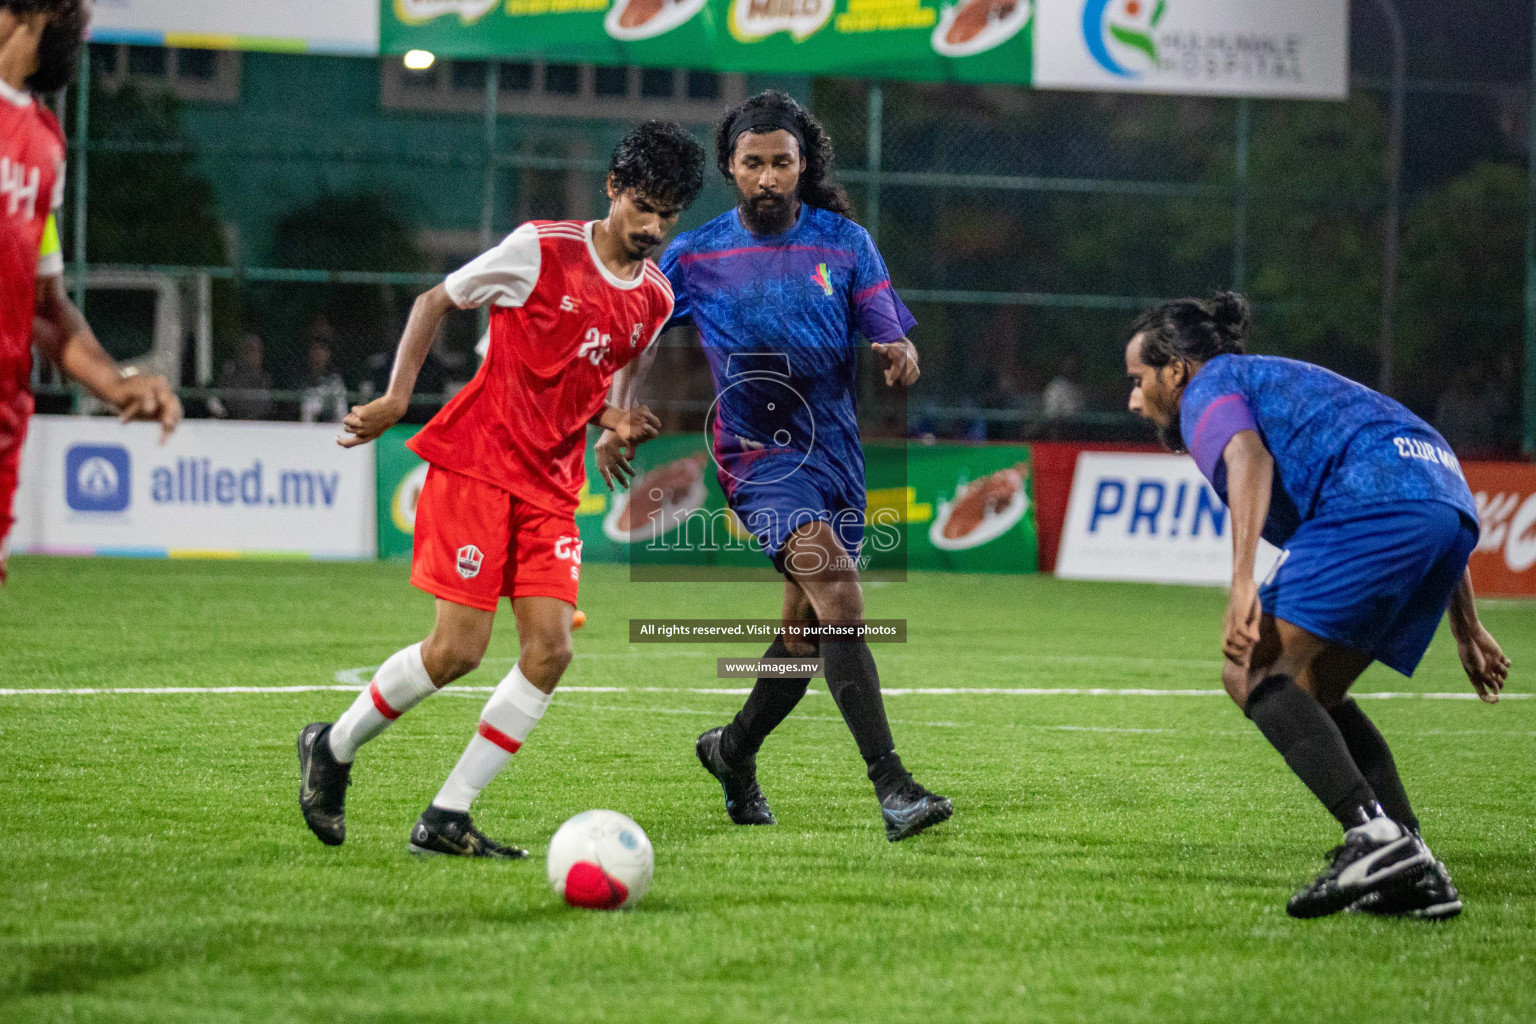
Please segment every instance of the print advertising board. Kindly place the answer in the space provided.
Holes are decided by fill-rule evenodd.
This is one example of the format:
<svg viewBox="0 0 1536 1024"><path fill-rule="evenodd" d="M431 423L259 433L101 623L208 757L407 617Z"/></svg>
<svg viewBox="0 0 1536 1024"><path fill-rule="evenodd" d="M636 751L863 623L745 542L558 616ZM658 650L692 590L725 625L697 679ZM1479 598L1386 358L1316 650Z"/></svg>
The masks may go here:
<svg viewBox="0 0 1536 1024"><path fill-rule="evenodd" d="M1232 556L1228 510L1189 457L1164 454L1083 453L1078 456L1056 572L1059 577L1073 579L1226 585L1231 581ZM1280 554L1276 548L1261 540L1255 567L1256 578L1264 579Z"/></svg>

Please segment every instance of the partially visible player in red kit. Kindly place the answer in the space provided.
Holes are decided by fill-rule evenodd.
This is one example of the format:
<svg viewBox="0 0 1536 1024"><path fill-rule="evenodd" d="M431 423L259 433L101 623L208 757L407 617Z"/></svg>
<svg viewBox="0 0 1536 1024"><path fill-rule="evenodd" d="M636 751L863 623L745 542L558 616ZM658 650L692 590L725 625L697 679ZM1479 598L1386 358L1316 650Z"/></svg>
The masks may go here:
<svg viewBox="0 0 1536 1024"><path fill-rule="evenodd" d="M118 410L122 418L159 420L168 435L181 419L182 408L162 376L124 377L65 293L62 276L64 267L54 212L62 202L64 191L65 139L56 118L34 95L57 92L73 81L92 10L90 0L0 0L0 583L5 583L7 547L21 452L34 403L30 382L33 344L69 377Z"/></svg>
<svg viewBox="0 0 1536 1024"><path fill-rule="evenodd" d="M468 809L537 725L571 656L570 639L579 578L581 543L574 516L585 475L583 460L588 424L614 431L630 446L656 436L660 421L630 395L608 397L615 373L636 358L653 359L655 340L673 312L672 289L650 257L702 187L703 150L679 124L651 120L630 131L614 152L606 187L611 209L601 222L529 222L416 301L400 342L389 391L345 418L347 448L375 439L405 414L418 372L448 310L491 306L489 351L475 378L408 443L430 466L417 508L411 583L437 597L435 626L426 639L392 655L338 722L307 725L298 736L301 810L310 829L327 845L340 845L345 836L344 797L357 750L420 701L477 667L487 648L499 598L510 597L521 646L520 661L493 692L465 752L410 834L412 852L521 859L527 851L489 839L472 824Z"/></svg>

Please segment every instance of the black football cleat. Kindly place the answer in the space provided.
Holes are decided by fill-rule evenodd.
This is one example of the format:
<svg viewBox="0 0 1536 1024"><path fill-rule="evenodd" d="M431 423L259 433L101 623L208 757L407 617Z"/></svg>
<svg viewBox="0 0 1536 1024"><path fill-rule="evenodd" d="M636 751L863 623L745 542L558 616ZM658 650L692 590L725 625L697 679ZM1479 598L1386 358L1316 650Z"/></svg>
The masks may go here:
<svg viewBox="0 0 1536 1024"><path fill-rule="evenodd" d="M325 845L340 846L345 838L345 820L344 807L346 790L350 783L350 765L336 761L330 750L328 742L329 723L312 723L301 730L297 742L301 779L299 798L300 809L309 828Z"/></svg>
<svg viewBox="0 0 1536 1024"><path fill-rule="evenodd" d="M1292 917L1306 919L1330 915L1346 909L1367 895L1382 889L1397 880L1411 880L1433 861L1432 855L1419 837L1386 818L1378 818L1345 832L1345 842L1331 850L1331 865L1311 883L1295 893L1287 903L1287 912Z"/></svg>
<svg viewBox="0 0 1536 1024"><path fill-rule="evenodd" d="M1405 875L1380 889L1367 894L1350 907L1350 911L1380 916L1400 916L1431 920L1446 920L1459 914L1463 907L1462 900L1443 862L1435 861L1415 875Z"/></svg>
<svg viewBox="0 0 1536 1024"><path fill-rule="evenodd" d="M700 762L721 785L724 795L727 812L732 822L739 825L775 825L776 820L757 782L755 774L755 758L744 765L734 765L726 760L721 750L721 743L724 727L716 727L700 735L696 742L696 754Z"/></svg>
<svg viewBox="0 0 1536 1024"><path fill-rule="evenodd" d="M909 776L905 782L880 801L887 839L892 843L902 840L949 819L953 813L953 806L949 798L932 793Z"/></svg>
<svg viewBox="0 0 1536 1024"><path fill-rule="evenodd" d="M430 805L412 828L409 847L411 853L419 855L436 855L513 860L525 859L530 855L527 850L492 840L475 827L468 812L447 811Z"/></svg>

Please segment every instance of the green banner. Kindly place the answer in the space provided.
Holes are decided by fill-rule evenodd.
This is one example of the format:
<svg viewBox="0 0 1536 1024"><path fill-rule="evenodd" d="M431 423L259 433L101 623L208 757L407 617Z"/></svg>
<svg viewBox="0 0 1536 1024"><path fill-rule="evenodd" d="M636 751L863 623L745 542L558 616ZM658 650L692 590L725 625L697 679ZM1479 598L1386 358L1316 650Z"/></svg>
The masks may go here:
<svg viewBox="0 0 1536 1024"><path fill-rule="evenodd" d="M376 463L376 494L378 558L383 559L410 558L413 550L413 532L417 502L426 476L427 464L404 445L420 428L416 426L395 426L373 443Z"/></svg>
<svg viewBox="0 0 1536 1024"><path fill-rule="evenodd" d="M1037 569L1037 538L1030 451L1027 445L920 445L897 441L865 443L867 492L866 570L875 573L903 570L1026 573ZM587 453L588 481L581 493L576 518L583 542L583 561L627 563L649 569L692 566L768 569L769 563L740 521L728 509L703 435L667 436L643 445L636 461L637 477L629 489L609 492L597 475L590 445ZM416 505L427 466L404 445L419 427L394 427L376 442L379 558L410 557Z"/></svg>
<svg viewBox="0 0 1536 1024"><path fill-rule="evenodd" d="M722 71L1030 84L1031 79L1033 0L611 0L381 0L381 50L396 55L417 48L450 58L522 57L603 64L678 67Z"/></svg>

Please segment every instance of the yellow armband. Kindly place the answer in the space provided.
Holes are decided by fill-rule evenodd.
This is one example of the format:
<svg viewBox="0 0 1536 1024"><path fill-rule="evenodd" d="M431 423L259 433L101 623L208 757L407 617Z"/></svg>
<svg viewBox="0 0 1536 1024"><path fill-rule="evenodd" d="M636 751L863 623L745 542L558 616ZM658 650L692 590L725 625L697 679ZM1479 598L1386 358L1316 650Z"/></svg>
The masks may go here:
<svg viewBox="0 0 1536 1024"><path fill-rule="evenodd" d="M50 212L46 221L40 247L37 269L38 276L47 277L63 275L64 267L60 238L57 227L55 215Z"/></svg>

